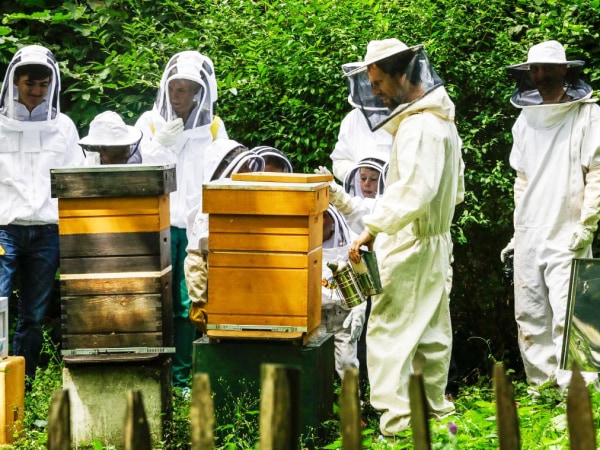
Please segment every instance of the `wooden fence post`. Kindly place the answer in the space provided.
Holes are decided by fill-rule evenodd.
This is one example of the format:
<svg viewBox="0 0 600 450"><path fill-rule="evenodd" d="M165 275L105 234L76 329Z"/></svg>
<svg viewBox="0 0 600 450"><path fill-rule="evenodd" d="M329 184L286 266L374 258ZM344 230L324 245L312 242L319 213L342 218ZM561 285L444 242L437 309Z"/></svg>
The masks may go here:
<svg viewBox="0 0 600 450"><path fill-rule="evenodd" d="M516 450L520 449L520 435L518 417L513 392L512 385L506 376L503 364L497 364L494 368L494 391L496 402L496 417L500 450Z"/></svg>
<svg viewBox="0 0 600 450"><path fill-rule="evenodd" d="M191 431L191 450L213 450L214 446L214 426L215 422L214 415L214 403L211 395L211 391L209 375L204 373L194 375L192 383L192 394L190 411Z"/></svg>
<svg viewBox="0 0 600 450"><path fill-rule="evenodd" d="M68 390L61 389L55 391L52 396L49 412L47 446L48 450L66 450L71 448L71 433L70 410L70 400Z"/></svg>
<svg viewBox="0 0 600 450"><path fill-rule="evenodd" d="M125 450L151 450L152 448L149 426L147 420L144 408L141 391L137 390L132 390L127 393L127 399L125 423L124 428Z"/></svg>
<svg viewBox="0 0 600 450"><path fill-rule="evenodd" d="M413 435L414 450L429 450L431 446L428 411L428 405L423 382L423 375L419 372L410 375L409 386L409 395L411 414L411 419Z"/></svg>
<svg viewBox="0 0 600 450"><path fill-rule="evenodd" d="M299 444L300 416L299 398L300 384L300 371L295 368L274 364L261 364L261 389L259 426L260 442L259 446L260 450L290 450L297 449Z"/></svg>
<svg viewBox="0 0 600 450"><path fill-rule="evenodd" d="M359 392L359 371L355 368L351 368L345 370L341 388L340 401L340 414L342 438L342 450L362 450L361 414Z"/></svg>
<svg viewBox="0 0 600 450"><path fill-rule="evenodd" d="M596 450L595 429L594 420L591 405L589 392L577 363L572 364L572 375L567 396L567 416L571 450Z"/></svg>

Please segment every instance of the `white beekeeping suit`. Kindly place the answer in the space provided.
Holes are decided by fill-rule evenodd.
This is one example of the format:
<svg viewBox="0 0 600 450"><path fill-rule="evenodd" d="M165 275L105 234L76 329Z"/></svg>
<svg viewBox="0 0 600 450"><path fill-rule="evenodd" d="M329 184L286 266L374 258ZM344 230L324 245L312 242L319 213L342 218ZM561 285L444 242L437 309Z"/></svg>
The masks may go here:
<svg viewBox="0 0 600 450"><path fill-rule="evenodd" d="M172 295L174 326L174 343L176 351L173 357L173 382L177 392L188 395L192 361L193 341L197 333L189 319L190 301L187 290L184 267L187 243L187 218L191 211L197 210L202 204L203 162L206 149L216 138L228 138L223 123L213 116L214 103L217 98L217 90L212 61L206 56L196 51L183 51L173 56L169 61L162 76L153 109L144 113L134 125L144 132L140 147L144 164L176 164L176 191L170 193L170 225L172 276Z"/></svg>
<svg viewBox="0 0 600 450"><path fill-rule="evenodd" d="M572 258L592 258L591 244L600 214L600 109L592 96L592 88L577 78L584 61L566 61L564 49L557 41L549 41L530 48L528 62L508 67L519 83L510 102L521 111L512 129L513 147L510 156L510 165L518 173L515 181L514 242L515 315L519 330L518 339L528 381L533 385L540 385L550 381L565 389L570 381L570 371L559 370L560 364ZM560 103L543 103L538 89L532 86L529 77L529 64L544 63L565 64L567 71L564 87L564 97ZM596 373L583 373L588 382L596 378Z"/></svg>
<svg viewBox="0 0 600 450"><path fill-rule="evenodd" d="M383 130L372 131L360 108L360 94L371 88L365 71L359 76L348 79L349 91L348 102L354 107L344 118L340 125L337 142L330 156L334 175L340 182L344 182L350 170L354 168L359 161L369 157L376 158L385 162L389 161L393 138L387 131ZM343 71L348 72L357 66L353 62L342 66ZM388 111L382 103L377 103L372 106L373 110Z"/></svg>
<svg viewBox="0 0 600 450"><path fill-rule="evenodd" d="M359 362L357 352L357 342L364 324L366 303L356 306L351 310L346 307L343 299L334 284L332 271L326 263L334 262L347 261L348 247L355 235L348 226L343 217L332 204L326 212L333 220L331 237L322 243L323 278L321 323L319 327L319 332L333 333L334 337L335 370L342 379L345 368L359 368Z"/></svg>
<svg viewBox="0 0 600 450"><path fill-rule="evenodd" d="M184 51L173 56L169 61L162 76L153 109L142 114L134 126L142 130L143 136L140 146L144 164L163 164L176 163L177 190L170 194L171 225L181 228L186 228L186 219L191 209L201 204L202 187L203 156L206 148L215 139L228 137L223 122L214 115L214 104L217 99L216 81L212 61L206 56L196 51ZM194 99L195 106L183 127L173 110L169 97L169 83L175 80L192 80L201 86Z"/></svg>
<svg viewBox="0 0 600 450"><path fill-rule="evenodd" d="M451 225L455 207L464 190L461 142L454 123L454 106L439 77L431 66L422 45L409 47L397 39L370 41L362 68L372 70L368 75L388 81L393 75L380 68L390 60L401 73L402 83L395 86L394 103L388 100L393 95L374 85L373 92L387 100L392 110L388 117L369 115L368 119L373 129L383 127L395 136L386 179L385 190L372 212L364 217L365 228L351 245L349 254L354 260L361 245L376 242L379 268L383 292L372 297L372 305L367 328L367 357L372 406L381 412L380 429L383 436L392 436L410 427L411 411L408 388L410 374L417 370L422 373L430 414L439 417L452 412L455 407L444 398L452 346L452 330L450 318L448 284L452 254Z"/></svg>
<svg viewBox="0 0 600 450"><path fill-rule="evenodd" d="M23 48L16 53L8 66L0 97L0 195L2 199L0 203L0 225L12 224L58 223L57 199L51 197L50 169L84 164L84 154L78 144L79 136L73 121L60 111L59 98L61 87L58 63L50 51L42 46L32 45ZM51 82L43 102L30 112L23 104L18 102L17 88L13 82L15 70L22 65L37 64L48 67L52 72ZM10 179L10 183L2 182Z"/></svg>
<svg viewBox="0 0 600 450"><path fill-rule="evenodd" d="M31 45L17 51L8 66L0 94L0 297L9 297L15 290L19 291L16 324L13 335L11 354L25 357L26 386L30 387L35 377L40 354L43 346L42 320L52 299L52 292L59 263L58 198L51 198L51 169L83 165L84 155L78 144L79 137L74 122L60 111L59 99L61 84L58 64L51 51L41 46Z"/></svg>

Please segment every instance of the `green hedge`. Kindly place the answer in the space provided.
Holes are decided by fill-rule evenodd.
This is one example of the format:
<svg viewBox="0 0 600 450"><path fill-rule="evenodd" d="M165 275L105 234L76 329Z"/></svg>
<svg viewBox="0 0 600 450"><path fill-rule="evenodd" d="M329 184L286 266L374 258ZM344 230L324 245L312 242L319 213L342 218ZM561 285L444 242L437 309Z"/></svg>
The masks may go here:
<svg viewBox="0 0 600 450"><path fill-rule="evenodd" d="M309 172L319 164L329 164L328 156L335 145L339 123L350 107L340 65L362 58L369 40L396 36L410 45L423 43L456 104L459 131L463 139L466 168L467 198L457 211L454 284L452 306L459 366L465 378L487 372L490 359L504 360L519 370L511 288L502 278L499 253L512 234L512 174L507 162L511 144L510 130L518 111L508 104L513 85L504 68L508 65L525 60L529 45L551 38L560 40L566 47L569 58L589 61L584 73L595 88L600 80L600 48L597 43L600 26L599 1L537 1L421 0L403 3L396 0L295 0L269 1L235 0L177 1L173 0L75 1L14 0L0 5L0 61L3 72L14 51L23 44L41 43L55 51L63 73L63 111L73 117L83 136L92 117L108 108L119 112L130 123L152 106L163 66L174 52L195 48L214 59L219 87L218 114L223 118L231 137L247 145L271 144L290 155L297 169Z"/></svg>

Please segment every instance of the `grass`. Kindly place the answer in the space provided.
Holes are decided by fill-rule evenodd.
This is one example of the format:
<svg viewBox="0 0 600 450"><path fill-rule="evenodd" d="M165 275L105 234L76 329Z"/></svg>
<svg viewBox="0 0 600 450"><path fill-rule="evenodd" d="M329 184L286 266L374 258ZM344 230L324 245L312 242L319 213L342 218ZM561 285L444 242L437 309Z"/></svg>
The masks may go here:
<svg viewBox="0 0 600 450"><path fill-rule="evenodd" d="M491 378L482 377L474 384L461 386L456 403L456 414L441 420L430 422L432 449L490 449L499 448L496 425L494 396ZM513 383L514 394L518 409L522 449L544 449L557 450L570 448L566 416L566 397L550 386L541 388L539 397L533 397L529 394L525 383L518 381ZM32 390L26 394L24 430L22 437L11 446L4 447L10 449L47 449L47 423L50 400L54 391L62 387L62 362L55 347L47 339L43 352L48 355L46 367L39 369ZM231 407L217 412L215 434L217 438L216 450L257 449L259 402L257 398L242 395L232 399ZM156 449L189 449L189 401L174 397L173 427L165 442L154 442ZM412 448L412 436L410 430L397 436L394 443L379 440L377 413L372 409L364 408L363 448L378 450ZM338 420L335 413L331 420L323 424L317 448L328 449L341 449ZM590 387L590 392L596 428L600 426L600 393ZM90 448L100 450L105 449L100 442L94 442ZM339 392L339 386L335 385L336 396Z"/></svg>

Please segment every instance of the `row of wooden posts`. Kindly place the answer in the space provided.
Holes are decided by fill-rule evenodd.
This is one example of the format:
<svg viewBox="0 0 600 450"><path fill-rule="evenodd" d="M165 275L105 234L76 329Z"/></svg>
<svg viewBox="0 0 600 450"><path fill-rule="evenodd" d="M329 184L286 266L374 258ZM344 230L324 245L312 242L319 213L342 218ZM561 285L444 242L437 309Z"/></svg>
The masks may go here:
<svg viewBox="0 0 600 450"><path fill-rule="evenodd" d="M261 383L259 429L260 450L283 450L298 449L300 440L300 371L296 368L264 363L261 367ZM571 450L596 450L595 429L589 392L578 368L574 366L573 374L567 397L567 413ZM192 450L213 450L215 445L214 432L215 418L208 374L196 374L193 379L190 412L190 434ZM506 376L504 366L499 363L494 369L494 388L499 445L500 450L515 450L521 448L518 417L511 383ZM340 431L343 450L362 450L361 411L359 397L358 370L349 368L345 373L340 396ZM127 405L124 429L124 450L152 450L150 430L146 418L142 397L140 391L129 391L127 397ZM58 390L53 395L49 413L48 430L48 450L64 450L72 448L70 425L70 402L67 390ZM413 448L417 450L431 450L428 410L422 375L415 374L410 377L410 395Z"/></svg>

